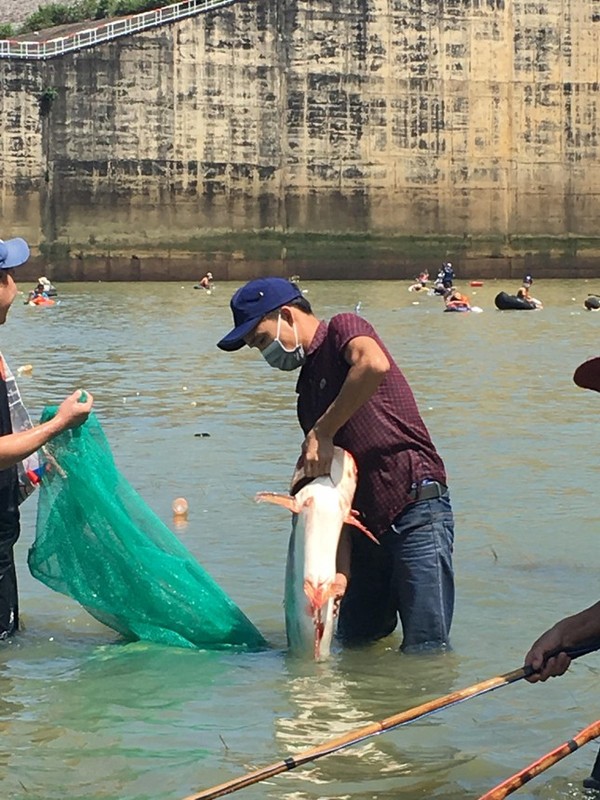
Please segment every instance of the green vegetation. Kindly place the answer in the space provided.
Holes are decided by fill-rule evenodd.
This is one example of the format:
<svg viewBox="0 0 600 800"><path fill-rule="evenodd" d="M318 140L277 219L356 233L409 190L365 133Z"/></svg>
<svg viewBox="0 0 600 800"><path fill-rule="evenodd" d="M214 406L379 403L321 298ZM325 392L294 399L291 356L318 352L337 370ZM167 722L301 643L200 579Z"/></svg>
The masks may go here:
<svg viewBox="0 0 600 800"><path fill-rule="evenodd" d="M47 116L50 112L52 105L58 96L58 90L53 87L45 87L39 96L40 115Z"/></svg>
<svg viewBox="0 0 600 800"><path fill-rule="evenodd" d="M342 233L318 232L280 231L267 229L259 231L238 231L234 232L208 231L184 240L156 241L151 244L152 249L177 252L189 252L201 254L218 253L242 260L285 260L294 261L308 258L343 263L348 259L361 260L408 258L413 259L438 257L440 253L457 255L471 248L470 240L460 236L397 236L365 232L346 232ZM143 242L136 242L131 238L124 242L112 242L111 247L123 247L144 246ZM104 250L105 244L100 237L93 243L96 250ZM83 249L89 249L89 241Z"/></svg>
<svg viewBox="0 0 600 800"><path fill-rule="evenodd" d="M48 28L90 20L96 20L138 13L173 4L174 0L78 0L72 4L54 3L41 7L27 18L23 24L17 28L8 23L0 25L0 38L6 38L16 35Z"/></svg>
<svg viewBox="0 0 600 800"><path fill-rule="evenodd" d="M39 248L40 252L47 261L55 261L59 262L68 259L71 250L70 245L62 242L52 242L50 243L40 243Z"/></svg>
<svg viewBox="0 0 600 800"><path fill-rule="evenodd" d="M423 262L445 258L521 258L528 254L552 259L600 253L600 238L551 237L457 236L434 234L428 236L392 235L364 232L324 233L268 230L227 232L215 230L203 232L186 239L155 240L150 243L136 240L134 235L122 241L96 236L93 240L77 246L84 252L113 250L127 252L134 248L147 249L152 252L193 253L204 256L217 255L240 261L276 261L299 262L309 259L332 265L348 262L387 263L398 261Z"/></svg>

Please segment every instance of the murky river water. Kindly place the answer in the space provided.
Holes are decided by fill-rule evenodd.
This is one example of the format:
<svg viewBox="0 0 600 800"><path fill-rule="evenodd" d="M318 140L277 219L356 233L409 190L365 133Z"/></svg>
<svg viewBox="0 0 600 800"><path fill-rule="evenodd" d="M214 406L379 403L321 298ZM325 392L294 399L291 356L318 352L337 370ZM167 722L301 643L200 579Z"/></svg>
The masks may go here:
<svg viewBox="0 0 600 800"><path fill-rule="evenodd" d="M17 548L24 632L0 648L1 796L28 800L174 800L429 699L520 666L532 639L560 616L582 608L599 598L598 427L600 396L576 388L570 378L579 362L598 353L599 315L585 312L581 303L594 284L550 281L533 286L546 307L542 312L496 312L492 298L506 283L469 291L484 314L443 314L440 299L413 295L400 283L303 283L320 317L353 309L360 300L362 315L376 326L412 384L426 422L447 465L456 517L457 604L450 655L418 658L399 655L397 635L366 649L343 651L327 664L305 664L286 657L282 605L284 561L290 520L285 513L252 503L256 490L285 490L302 439L295 418L294 377L271 369L254 353L222 354L214 343L230 326L229 299L235 285L219 284L212 296L178 284L74 284L61 286L61 305L52 309L27 308L18 301L0 335L0 345L12 366L33 363L33 376L19 379L26 402L34 413L81 385L91 390L119 467L152 508L170 525L172 498L184 494L190 505L189 525L177 535L269 639L273 649L263 654L206 653L139 643L125 645L72 602L30 578L25 559L35 528L35 498L24 505L22 536ZM520 682L241 792L247 800L267 797L291 800L368 800L372 798L474 798L600 716L598 702L600 655L582 658L565 677L536 687ZM578 798L597 751L592 744L519 791L522 798Z"/></svg>

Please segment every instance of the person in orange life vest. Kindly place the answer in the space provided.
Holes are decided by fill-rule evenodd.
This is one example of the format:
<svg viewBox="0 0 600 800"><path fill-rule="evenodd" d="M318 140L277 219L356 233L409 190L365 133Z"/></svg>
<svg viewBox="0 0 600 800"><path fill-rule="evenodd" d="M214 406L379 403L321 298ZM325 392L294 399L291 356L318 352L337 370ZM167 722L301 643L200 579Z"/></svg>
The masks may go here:
<svg viewBox="0 0 600 800"><path fill-rule="evenodd" d="M446 308L455 308L468 310L470 307L470 298L466 295L464 295L455 289L450 289L444 297Z"/></svg>

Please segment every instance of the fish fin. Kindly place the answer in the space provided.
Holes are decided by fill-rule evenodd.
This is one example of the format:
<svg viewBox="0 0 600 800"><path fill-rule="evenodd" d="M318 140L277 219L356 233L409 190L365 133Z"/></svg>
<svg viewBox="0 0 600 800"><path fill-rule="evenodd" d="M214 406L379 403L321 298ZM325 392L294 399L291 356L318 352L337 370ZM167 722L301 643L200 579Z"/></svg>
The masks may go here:
<svg viewBox="0 0 600 800"><path fill-rule="evenodd" d="M358 517L358 513L356 510L352 509L346 517L343 523L356 527L371 539L378 545L380 544L376 537L359 521Z"/></svg>
<svg viewBox="0 0 600 800"><path fill-rule="evenodd" d="M338 571L333 584L334 599L333 614L334 618L339 617L341 602L346 591L348 583L348 578L345 574Z"/></svg>
<svg viewBox="0 0 600 800"><path fill-rule="evenodd" d="M293 513L299 513L300 509L295 499L289 495L272 492L260 492L255 495L255 501L259 503L262 502L267 502L283 506Z"/></svg>
<svg viewBox="0 0 600 800"><path fill-rule="evenodd" d="M309 602L309 607L313 613L324 606L330 599L339 600L345 594L347 586L347 577L342 573L337 572L334 580L316 586L308 579L304 581L303 589Z"/></svg>
<svg viewBox="0 0 600 800"><path fill-rule="evenodd" d="M305 579L303 586L304 592L309 601L307 611L310 610L310 615L314 609L318 608L321 600L322 591L320 587L316 587L309 581Z"/></svg>
<svg viewBox="0 0 600 800"><path fill-rule="evenodd" d="M344 573L337 571L334 581L332 585L332 596L336 599L341 599L345 593L347 588L348 582L348 577Z"/></svg>
<svg viewBox="0 0 600 800"><path fill-rule="evenodd" d="M303 586L305 594L308 599L312 614L319 609L333 596L331 584L314 586L310 580L305 580Z"/></svg>

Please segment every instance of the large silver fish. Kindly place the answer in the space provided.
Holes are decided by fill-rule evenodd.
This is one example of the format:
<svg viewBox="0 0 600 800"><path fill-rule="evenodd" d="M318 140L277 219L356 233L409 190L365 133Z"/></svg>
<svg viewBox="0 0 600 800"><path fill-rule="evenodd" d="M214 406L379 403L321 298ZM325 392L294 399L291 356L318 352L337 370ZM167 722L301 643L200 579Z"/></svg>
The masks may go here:
<svg viewBox="0 0 600 800"><path fill-rule="evenodd" d="M263 492L256 495L257 502L271 502L287 508L294 514L287 558L284 601L287 639L290 650L295 654L309 656L318 661L328 659L339 604L347 585L347 575L337 571L336 557L344 523L358 528L377 544L377 539L357 520L357 512L351 509L357 481L357 469L353 457L345 450L335 447L330 474L307 481L301 466L297 465L292 481L291 495Z"/></svg>

